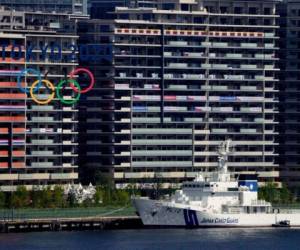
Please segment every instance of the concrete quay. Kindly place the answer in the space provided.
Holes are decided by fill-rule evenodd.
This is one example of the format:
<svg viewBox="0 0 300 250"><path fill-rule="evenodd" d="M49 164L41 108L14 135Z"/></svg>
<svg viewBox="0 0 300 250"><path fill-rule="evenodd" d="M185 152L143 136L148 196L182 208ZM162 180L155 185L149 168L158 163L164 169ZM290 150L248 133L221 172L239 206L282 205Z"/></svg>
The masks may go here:
<svg viewBox="0 0 300 250"><path fill-rule="evenodd" d="M29 219L3 220L0 220L0 233L21 232L46 231L67 231L94 230L117 229L136 229L144 227L141 220L138 216L120 216L118 217L93 217L71 218L63 218Z"/></svg>

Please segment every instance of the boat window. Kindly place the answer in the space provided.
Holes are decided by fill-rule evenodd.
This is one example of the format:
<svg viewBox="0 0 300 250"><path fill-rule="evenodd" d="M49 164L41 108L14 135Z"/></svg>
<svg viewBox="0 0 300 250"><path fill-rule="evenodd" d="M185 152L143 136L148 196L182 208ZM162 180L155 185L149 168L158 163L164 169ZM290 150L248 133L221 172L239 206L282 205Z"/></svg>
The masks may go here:
<svg viewBox="0 0 300 250"><path fill-rule="evenodd" d="M205 184L205 187L209 187L210 185L209 184Z"/></svg>

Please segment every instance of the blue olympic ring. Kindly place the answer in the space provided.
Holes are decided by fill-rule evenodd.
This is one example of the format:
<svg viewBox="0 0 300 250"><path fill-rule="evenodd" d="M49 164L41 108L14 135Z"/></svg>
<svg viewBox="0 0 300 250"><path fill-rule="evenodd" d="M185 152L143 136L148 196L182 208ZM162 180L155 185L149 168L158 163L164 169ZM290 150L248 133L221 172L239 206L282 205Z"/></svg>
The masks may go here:
<svg viewBox="0 0 300 250"><path fill-rule="evenodd" d="M19 74L18 72L17 81L17 85L22 92L25 93L29 93L29 90L22 87L21 77L24 76L26 76L27 73L31 73L36 75L39 81L38 85L35 87L34 92L38 90L42 85L42 81L41 74L39 71L32 68L24 68Z"/></svg>

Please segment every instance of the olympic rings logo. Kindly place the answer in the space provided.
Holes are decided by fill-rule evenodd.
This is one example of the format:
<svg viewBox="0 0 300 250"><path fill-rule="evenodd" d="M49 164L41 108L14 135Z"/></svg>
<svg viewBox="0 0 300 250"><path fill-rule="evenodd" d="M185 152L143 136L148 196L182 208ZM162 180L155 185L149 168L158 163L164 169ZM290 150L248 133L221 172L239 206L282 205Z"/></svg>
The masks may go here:
<svg viewBox="0 0 300 250"><path fill-rule="evenodd" d="M55 88L54 84L50 81L45 79L42 79L40 71L30 68L26 68L20 72L17 76L17 85L22 92L30 95L33 101L38 104L42 105L46 105L50 103L54 99L56 94L57 98L64 104L71 105L77 102L80 98L81 94L84 94L90 91L94 86L95 82L94 75L88 69L84 68L79 68L75 69L69 74L70 78L61 80ZM33 83L29 89L23 88L22 86L21 77L29 73L37 76L38 79L35 81ZM82 90L80 84L73 78L80 73L84 73L88 75L90 79L90 83L88 87ZM63 97L61 93L65 86L65 85L69 85L74 92L76 92L76 96L70 100ZM36 96L35 92L37 92L43 85L51 91L47 99L40 99Z"/></svg>

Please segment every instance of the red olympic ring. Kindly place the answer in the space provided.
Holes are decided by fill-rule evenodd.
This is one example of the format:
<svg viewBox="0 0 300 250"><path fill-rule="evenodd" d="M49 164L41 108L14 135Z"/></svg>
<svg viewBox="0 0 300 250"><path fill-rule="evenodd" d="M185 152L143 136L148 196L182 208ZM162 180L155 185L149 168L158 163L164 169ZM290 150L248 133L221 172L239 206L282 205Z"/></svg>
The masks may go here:
<svg viewBox="0 0 300 250"><path fill-rule="evenodd" d="M92 89L95 83L94 75L89 70L85 68L78 68L74 70L70 73L70 77L72 80L77 73L78 75L78 72L83 72L87 74L90 78L91 81L89 87L88 87L85 89L81 90L81 91L76 88L71 82L70 84L71 88L76 92L82 94L86 93Z"/></svg>

